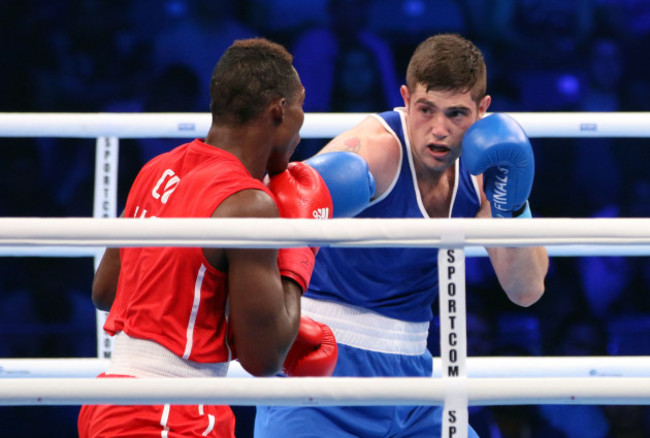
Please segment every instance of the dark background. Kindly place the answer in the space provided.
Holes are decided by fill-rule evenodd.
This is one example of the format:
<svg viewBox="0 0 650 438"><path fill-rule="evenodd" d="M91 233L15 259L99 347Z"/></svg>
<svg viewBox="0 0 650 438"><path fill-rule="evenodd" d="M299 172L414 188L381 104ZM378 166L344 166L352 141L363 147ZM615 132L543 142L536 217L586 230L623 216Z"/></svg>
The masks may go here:
<svg viewBox="0 0 650 438"><path fill-rule="evenodd" d="M488 91L493 97L492 111L650 111L649 55L650 3L646 0L255 0L238 1L127 0L5 0L0 3L0 112L157 112L208 112L208 81L215 62L236 37L265 36L289 47L307 90L306 112L374 112L400 105L398 86L403 83L406 64L417 42L436 32L457 32L473 40L484 51L488 65ZM553 257L544 298L529 309L517 308L504 297L485 258L467 260L469 354L482 356L595 355L644 355L650 353L650 260L646 257ZM94 262L89 258L1 257L0 262L0 357L95 357L95 313L89 296ZM536 180L530 200L535 217L650 217L650 177L644 168L650 160L647 139L532 139L536 157ZM94 139L0 138L0 217L92 217ZM649 408L642 406L507 406L471 409L471 421L483 437L650 437ZM0 407L0 437L75 436L78 407ZM119 209L138 169L151 156L181 143L179 139L121 140L120 145ZM253 408L236 407L240 437L249 437ZM307 139L298 148L295 159L307 158L328 140ZM437 326L433 324L430 348L437 353Z"/></svg>

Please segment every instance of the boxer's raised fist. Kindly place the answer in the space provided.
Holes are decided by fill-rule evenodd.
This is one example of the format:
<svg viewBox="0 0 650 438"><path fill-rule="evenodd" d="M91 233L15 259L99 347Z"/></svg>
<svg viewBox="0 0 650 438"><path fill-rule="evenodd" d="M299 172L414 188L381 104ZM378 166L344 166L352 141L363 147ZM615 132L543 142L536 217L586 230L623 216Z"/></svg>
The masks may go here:
<svg viewBox="0 0 650 438"><path fill-rule="evenodd" d="M484 189L491 206L493 217L530 217L530 212L527 201L531 190L534 178L534 157L530 141L521 126L511 117L502 113L495 113L474 123L465 133L462 142L462 159L470 173L477 175L483 173L484 177Z"/></svg>

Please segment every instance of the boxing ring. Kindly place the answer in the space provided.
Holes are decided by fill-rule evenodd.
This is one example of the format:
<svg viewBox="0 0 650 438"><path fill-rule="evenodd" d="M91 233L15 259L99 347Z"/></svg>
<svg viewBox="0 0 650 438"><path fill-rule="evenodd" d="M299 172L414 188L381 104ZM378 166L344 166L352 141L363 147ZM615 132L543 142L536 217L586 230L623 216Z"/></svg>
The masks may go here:
<svg viewBox="0 0 650 438"><path fill-rule="evenodd" d="M101 327L106 314L97 311L98 358L22 359L0 359L0 405L146 404L150 403L259 405L443 405L443 436L463 436L467 426L467 406L521 404L650 404L650 357L475 358L466 356L464 257L485 256L484 246L546 246L551 257L605 255L650 256L650 219L534 219L517 221L458 219L333 219L325 221L294 219L164 219L141 221L116 219L118 148L120 138L170 137L188 139L203 136L208 130L211 116L202 113L124 114L52 114L0 113L0 137L67 137L96 139L96 162L93 218L0 218L0 256L94 257L97 264L105 247L146 246L203 246L268 248L305 246L378 247L398 246L439 247L441 356L434 359L435 378L399 378L373 379L349 378L251 379L234 363L228 376L245 378L205 379L94 379L107 365L111 346ZM531 137L650 137L650 113L510 113ZM302 138L329 138L357 123L365 114L310 114L306 114Z"/></svg>

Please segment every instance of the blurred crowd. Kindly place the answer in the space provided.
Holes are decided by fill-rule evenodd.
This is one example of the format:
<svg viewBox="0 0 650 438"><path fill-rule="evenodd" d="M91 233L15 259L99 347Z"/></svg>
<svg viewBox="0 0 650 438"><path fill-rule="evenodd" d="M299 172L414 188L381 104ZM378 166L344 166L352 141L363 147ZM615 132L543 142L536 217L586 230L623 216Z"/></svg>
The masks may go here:
<svg viewBox="0 0 650 438"><path fill-rule="evenodd" d="M288 46L307 91L305 112L377 112L401 105L398 89L403 82L407 61L418 42L434 33L455 32L471 39L483 50L488 67L488 93L494 97L489 111L650 111L650 2L641 0L115 0L5 0L0 3L0 58L0 112L209 112L209 81L214 63L235 38L264 36ZM650 257L593 256L552 258L545 297L529 309L516 308L505 299L486 259L469 257L467 271L469 356L527 356L650 355ZM95 355L95 314L90 298L93 261L82 258L3 257L0 264L0 357L91 357ZM535 217L650 217L650 177L644 166L650 159L647 140L636 138L535 138L536 176L530 202ZM0 217L92 217L94 170L94 143L92 139L0 138ZM644 406L547 406L476 407L470 418L481 437L650 437L650 411ZM64 432L57 436L74 436L75 408L0 408L0 431L16 426L14 437L39 436L42 425L28 420L34 411ZM178 139L120 140L120 209L135 173L147 159L180 143ZM294 159L311 157L328 139L303 139ZM432 323L431 350L438 351L437 326Z"/></svg>

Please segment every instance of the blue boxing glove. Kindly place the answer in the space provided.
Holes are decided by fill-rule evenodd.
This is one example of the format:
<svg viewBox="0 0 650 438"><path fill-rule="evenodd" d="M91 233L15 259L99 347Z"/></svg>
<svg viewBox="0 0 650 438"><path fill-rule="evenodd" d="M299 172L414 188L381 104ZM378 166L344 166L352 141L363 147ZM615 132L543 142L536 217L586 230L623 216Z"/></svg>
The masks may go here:
<svg viewBox="0 0 650 438"><path fill-rule="evenodd" d="M484 177L484 189L487 197L491 204L492 213L494 217L508 218L517 217L531 217L530 211L527 200L530 194L534 177L534 157L530 141L521 126L510 116L500 113L494 113L475 122L465 133L462 142L462 158L466 167L471 174L477 175L483 173Z"/></svg>
<svg viewBox="0 0 650 438"><path fill-rule="evenodd" d="M329 190L333 203L333 211L332 218L353 217L367 207L375 191L375 179L369 171L367 162L360 156L351 152L337 151L314 156L304 162L316 170L320 174Z"/></svg>

